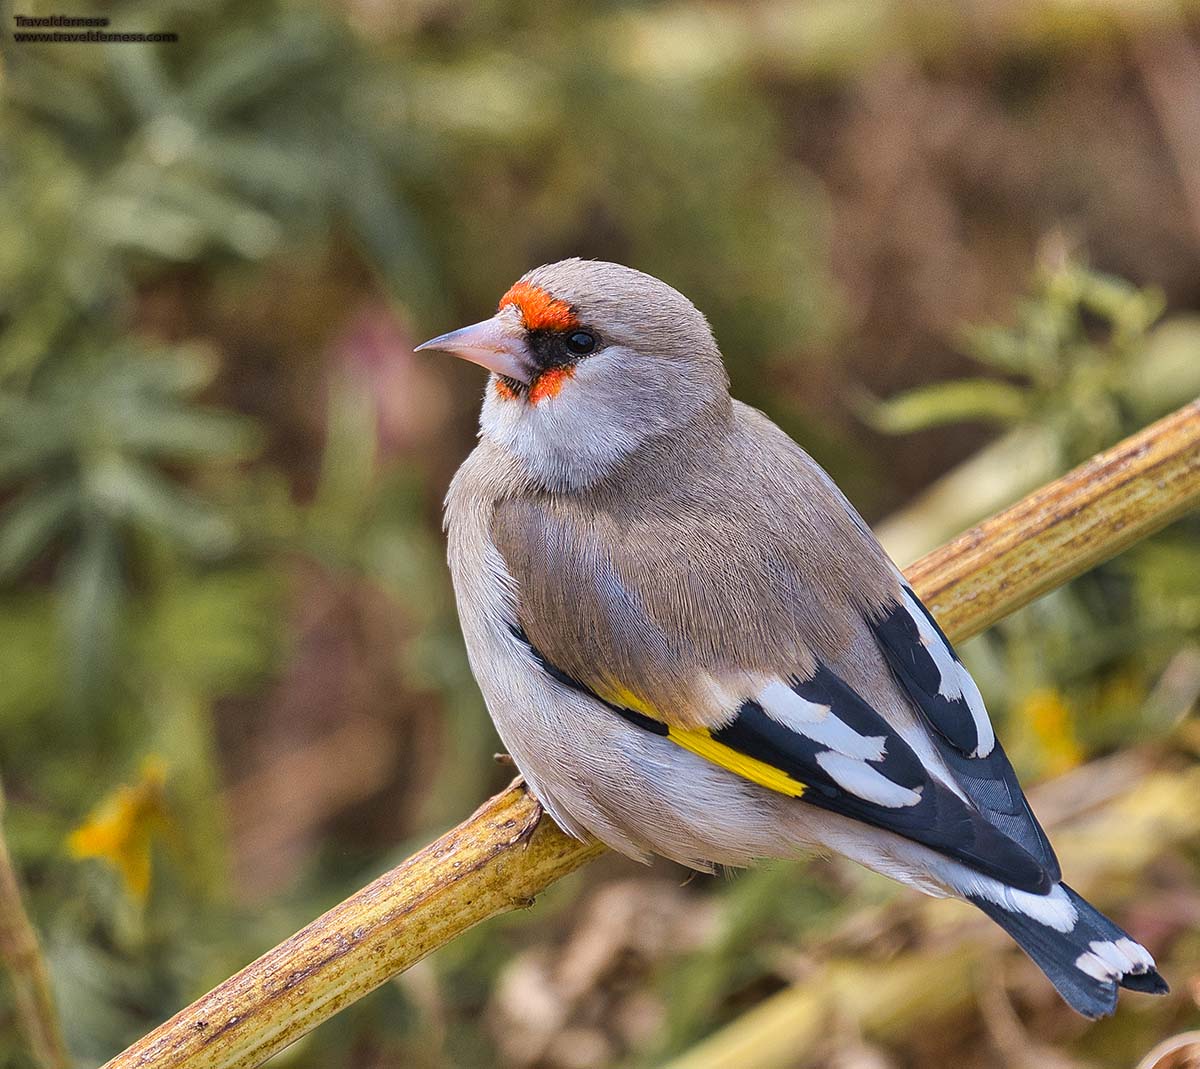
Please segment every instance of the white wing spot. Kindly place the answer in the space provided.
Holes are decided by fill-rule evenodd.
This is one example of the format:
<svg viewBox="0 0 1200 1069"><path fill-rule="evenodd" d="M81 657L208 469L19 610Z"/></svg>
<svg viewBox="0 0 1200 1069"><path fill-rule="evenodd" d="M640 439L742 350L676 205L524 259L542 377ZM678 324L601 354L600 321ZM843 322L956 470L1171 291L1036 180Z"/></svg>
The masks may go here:
<svg viewBox="0 0 1200 1069"><path fill-rule="evenodd" d="M767 716L781 725L839 753L862 760L880 761L884 757L886 739L882 736L864 736L845 723L832 711L830 706L809 701L803 698L783 682L776 680L763 687L757 699Z"/></svg>
<svg viewBox="0 0 1200 1069"><path fill-rule="evenodd" d="M824 752L817 755L817 762L841 787L863 800L891 808L901 808L917 804L920 800L920 791L906 788L890 780L863 761L841 753Z"/></svg>
<svg viewBox="0 0 1200 1069"><path fill-rule="evenodd" d="M1112 981L1128 974L1143 974L1154 967L1154 960L1146 949L1127 936L1114 941L1093 940L1089 944L1089 948L1076 959L1075 966L1088 975L1100 981Z"/></svg>
<svg viewBox="0 0 1200 1069"><path fill-rule="evenodd" d="M995 736L981 695L976 684L963 665L956 660L948 647L941 639L916 600L911 588L904 584L902 591L906 610L918 630L920 643L928 652L939 672L939 695L949 699L963 701L970 713L976 730L977 744L971 756L986 757L994 748Z"/></svg>
<svg viewBox="0 0 1200 1069"><path fill-rule="evenodd" d="M1116 946L1114 941L1092 941L1089 945L1090 950L1103 960L1120 974L1131 971L1135 963Z"/></svg>
<svg viewBox="0 0 1200 1069"><path fill-rule="evenodd" d="M1064 934L1073 930L1078 920L1077 910L1060 884L1055 886L1048 894L1037 894L1009 887L994 879L972 872L969 879L961 885L963 892L985 898L1012 912L1019 912L1042 924Z"/></svg>
<svg viewBox="0 0 1200 1069"><path fill-rule="evenodd" d="M1109 982L1119 977L1120 973L1112 968L1108 963L1095 953L1091 951L1084 951L1075 961L1075 967L1095 979L1102 982Z"/></svg>
<svg viewBox="0 0 1200 1069"><path fill-rule="evenodd" d="M995 746L995 735L981 694L972 676L961 663L956 663L960 690L975 723L978 741L973 757L986 757Z"/></svg>
<svg viewBox="0 0 1200 1069"><path fill-rule="evenodd" d="M1154 961L1146 949L1129 938L1125 937L1114 941L1104 941L1096 940L1089 943L1089 951L1077 958L1076 965L1091 976L1096 974L1091 970L1096 967L1090 959L1094 957L1110 970L1110 978L1116 978L1131 973L1143 973L1154 967Z"/></svg>
<svg viewBox="0 0 1200 1069"><path fill-rule="evenodd" d="M1124 937L1115 941L1115 946L1123 952L1134 964L1134 972L1143 972L1155 967L1154 959L1147 949L1128 937Z"/></svg>
<svg viewBox="0 0 1200 1069"><path fill-rule="evenodd" d="M786 726L791 726L798 723L818 723L827 718L831 710L829 705L814 703L803 698L781 680L772 680L762 690L756 699L767 714Z"/></svg>

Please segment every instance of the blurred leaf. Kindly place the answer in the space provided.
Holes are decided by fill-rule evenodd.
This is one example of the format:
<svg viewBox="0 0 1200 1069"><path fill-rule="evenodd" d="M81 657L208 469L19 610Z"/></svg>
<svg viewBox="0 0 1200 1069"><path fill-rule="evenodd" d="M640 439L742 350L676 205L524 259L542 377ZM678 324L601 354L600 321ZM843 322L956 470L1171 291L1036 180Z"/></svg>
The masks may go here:
<svg viewBox="0 0 1200 1069"><path fill-rule="evenodd" d="M391 186L385 166L370 151L360 150L347 157L340 176L341 206L354 227L356 235L369 252L373 261L379 265L390 288L407 301L437 311L439 306L431 271L428 267L431 257L418 221Z"/></svg>
<svg viewBox="0 0 1200 1069"><path fill-rule="evenodd" d="M136 614L134 636L139 662L159 670L176 685L186 685L206 695L218 696L238 689L261 678L268 669L278 644L277 623L284 612L284 585L281 578L259 568L244 566L192 577L172 571L161 590Z"/></svg>
<svg viewBox="0 0 1200 1069"><path fill-rule="evenodd" d="M865 419L875 428L886 433L901 434L949 423L973 420L1011 425L1026 416L1028 406L1024 391L1007 383L988 379L970 379L919 387L883 401L860 400L859 409Z"/></svg>
<svg viewBox="0 0 1200 1069"><path fill-rule="evenodd" d="M1146 368L1151 329L1164 309L1162 296L1064 258L1043 267L1036 280L1035 293L1020 303L1013 327L971 327L960 334L968 353L978 361L1025 379L1023 386L994 380L968 379L921 388L865 409L865 418L878 428L896 434L972 418L1012 425L1050 426L1066 463L1077 463L1137 428L1131 411L1147 414L1145 399L1152 389L1158 396L1159 415L1187 398L1176 390L1162 390L1163 379L1173 379L1169 346L1160 372Z"/></svg>
<svg viewBox="0 0 1200 1069"><path fill-rule="evenodd" d="M228 553L237 542L237 528L214 506L142 465L114 459L91 466L85 481L85 492L90 503L114 521L130 523L161 535L193 554L206 557L215 557Z"/></svg>
<svg viewBox="0 0 1200 1069"><path fill-rule="evenodd" d="M63 632L63 657L66 665L68 705L77 712L84 712L102 705L109 697L114 675L114 654L120 625L124 588L118 539L112 527L98 516L84 522L79 543L68 557L59 580L59 601Z"/></svg>
<svg viewBox="0 0 1200 1069"><path fill-rule="evenodd" d="M95 134L111 122L111 113L98 89L96 78L89 71L76 69L73 65L51 61L30 48L21 57L20 73L7 79L4 87L9 102L29 110L54 122L63 124L74 134Z"/></svg>
<svg viewBox="0 0 1200 1069"><path fill-rule="evenodd" d="M1086 270L1077 264L1067 270L1073 270L1079 278L1077 298L1081 306L1112 325L1115 331L1114 343L1119 346L1138 342L1161 316L1165 308L1165 300L1161 292L1151 288L1141 289L1130 282L1111 275Z"/></svg>
<svg viewBox="0 0 1200 1069"><path fill-rule="evenodd" d="M161 460L178 462L219 461L227 462L248 459L256 454L263 436L252 423L240 415L195 407L182 408L135 406L135 414L145 418L127 421L121 429L122 445L132 452Z"/></svg>
<svg viewBox="0 0 1200 1069"><path fill-rule="evenodd" d="M37 721L45 730L52 709L61 695L60 661L50 653L55 649L57 623L51 601L40 595L7 596L0 604L0 677L5 683L0 689L0 726L7 731L10 746L13 733L26 721Z"/></svg>
<svg viewBox="0 0 1200 1069"><path fill-rule="evenodd" d="M138 347L129 351L121 350L119 359L115 359L103 369L105 380L111 391L143 395L149 398L159 397L186 400L211 385L218 369L217 355L209 349L196 345L181 345L166 349Z"/></svg>
<svg viewBox="0 0 1200 1069"><path fill-rule="evenodd" d="M70 517L78 499L77 488L69 484L49 483L25 493L10 501L0 514L0 583L10 581L39 554Z"/></svg>
<svg viewBox="0 0 1200 1069"><path fill-rule="evenodd" d="M206 247L208 236L201 221L187 207L164 202L149 196L127 194L118 190L101 194L96 201L97 220L95 226L98 234L108 243L175 261L186 261L196 258Z"/></svg>
<svg viewBox="0 0 1200 1069"><path fill-rule="evenodd" d="M372 500L371 487L376 475L376 414L373 400L357 383L343 376L332 385L328 404L326 439L317 491L308 513L308 524L312 533L327 547L354 541L353 535L362 521L363 511Z"/></svg>
<svg viewBox="0 0 1200 1069"><path fill-rule="evenodd" d="M185 91L185 99L190 109L199 114L213 115L230 112L286 89L290 80L313 76L310 69L327 57L331 38L339 29L313 13L297 12L278 21L265 36L261 27L237 27L219 38Z"/></svg>
<svg viewBox="0 0 1200 1069"><path fill-rule="evenodd" d="M143 120L147 120L163 112L173 110L175 94L161 60L162 52L157 48L136 47L109 50L109 68L114 76L114 83L121 91L137 116Z"/></svg>
<svg viewBox="0 0 1200 1069"><path fill-rule="evenodd" d="M12 395L0 394L0 483L11 484L15 479L48 469L52 470L59 459L69 453L72 443L72 433L76 428L63 420L55 418L55 413L45 405Z"/></svg>
<svg viewBox="0 0 1200 1069"><path fill-rule="evenodd" d="M1160 416L1166 411L1200 395L1200 316L1176 316L1160 324L1146 337L1143 359L1130 361L1127 370L1128 399L1134 410L1134 418L1141 422L1148 422Z"/></svg>

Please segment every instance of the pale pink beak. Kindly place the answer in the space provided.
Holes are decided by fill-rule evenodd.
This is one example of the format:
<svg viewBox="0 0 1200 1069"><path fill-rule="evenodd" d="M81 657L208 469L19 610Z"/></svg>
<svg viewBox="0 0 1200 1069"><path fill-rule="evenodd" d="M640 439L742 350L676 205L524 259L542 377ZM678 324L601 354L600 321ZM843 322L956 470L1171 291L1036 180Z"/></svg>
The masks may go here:
<svg viewBox="0 0 1200 1069"><path fill-rule="evenodd" d="M490 319L447 333L416 346L415 351L436 350L476 363L493 372L526 384L531 383L536 375L535 359L527 344L523 325L513 317L501 312Z"/></svg>

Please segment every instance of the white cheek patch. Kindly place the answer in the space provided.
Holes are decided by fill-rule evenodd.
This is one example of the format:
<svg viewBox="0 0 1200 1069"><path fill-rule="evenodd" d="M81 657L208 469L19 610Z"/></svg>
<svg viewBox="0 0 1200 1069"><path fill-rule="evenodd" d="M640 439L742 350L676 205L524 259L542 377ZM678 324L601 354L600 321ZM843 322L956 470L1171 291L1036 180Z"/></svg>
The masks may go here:
<svg viewBox="0 0 1200 1069"><path fill-rule="evenodd" d="M905 608L918 632L920 643L936 666L940 679L938 694L946 699L963 702L971 715L977 738L977 745L972 757L985 757L994 749L995 737L981 694L973 679L942 639L907 585L901 585Z"/></svg>
<svg viewBox="0 0 1200 1069"><path fill-rule="evenodd" d="M861 760L881 761L885 754L885 738L881 736L864 736L842 721L832 710L830 706L806 700L783 682L776 680L764 687L757 697L758 702L769 717L790 730L838 753Z"/></svg>
<svg viewBox="0 0 1200 1069"><path fill-rule="evenodd" d="M826 751L817 755L816 759L821 768L843 789L859 798L872 803L890 808L900 808L919 804L921 797L920 789L906 788L888 779L864 761L834 751Z"/></svg>
<svg viewBox="0 0 1200 1069"><path fill-rule="evenodd" d="M567 489L585 485L602 476L658 429L651 418L635 423L624 416L629 407L621 394L625 380L618 367L624 351L613 348L583 359L557 393L532 403L524 397L508 397L497 393L494 378L488 382L480 418L480 433L512 454L548 489Z"/></svg>

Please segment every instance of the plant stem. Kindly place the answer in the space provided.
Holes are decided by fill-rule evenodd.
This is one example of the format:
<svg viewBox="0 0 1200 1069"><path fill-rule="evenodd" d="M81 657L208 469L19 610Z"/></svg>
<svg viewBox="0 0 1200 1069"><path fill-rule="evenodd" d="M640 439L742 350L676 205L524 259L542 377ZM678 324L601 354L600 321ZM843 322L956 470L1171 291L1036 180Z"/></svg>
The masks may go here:
<svg viewBox="0 0 1200 1069"><path fill-rule="evenodd" d="M1197 399L1085 463L922 558L907 570L908 578L949 636L959 643L1157 531L1200 503L1200 403Z"/></svg>
<svg viewBox="0 0 1200 1069"><path fill-rule="evenodd" d="M34 1063L41 1069L68 1069L70 1059L61 1033L45 962L35 930L24 908L18 881L3 832L4 796L0 785L0 960L9 977L16 1021Z"/></svg>

